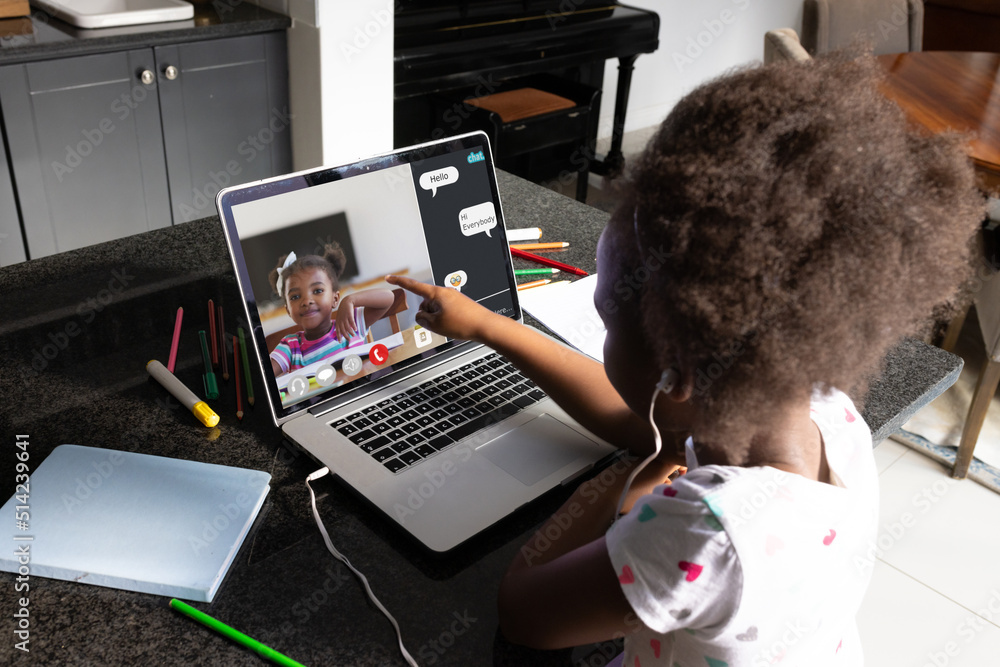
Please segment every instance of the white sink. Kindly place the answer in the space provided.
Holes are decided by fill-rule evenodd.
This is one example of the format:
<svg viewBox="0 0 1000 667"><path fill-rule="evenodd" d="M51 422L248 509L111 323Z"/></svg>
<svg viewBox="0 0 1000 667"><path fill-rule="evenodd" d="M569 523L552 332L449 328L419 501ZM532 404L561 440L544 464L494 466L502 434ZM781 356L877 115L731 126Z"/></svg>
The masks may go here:
<svg viewBox="0 0 1000 667"><path fill-rule="evenodd" d="M191 19L194 15L194 6L182 0L31 0L33 4L47 12L77 27L84 28L100 28Z"/></svg>

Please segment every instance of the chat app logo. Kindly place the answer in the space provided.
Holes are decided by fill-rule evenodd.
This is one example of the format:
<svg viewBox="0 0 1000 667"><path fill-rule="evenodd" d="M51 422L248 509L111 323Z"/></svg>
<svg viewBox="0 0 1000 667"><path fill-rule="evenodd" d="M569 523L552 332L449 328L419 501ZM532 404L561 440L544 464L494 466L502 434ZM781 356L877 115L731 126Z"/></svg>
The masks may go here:
<svg viewBox="0 0 1000 667"><path fill-rule="evenodd" d="M353 354L344 358L342 364L342 368L345 374L353 377L361 372L363 363L361 357L355 354Z"/></svg>
<svg viewBox="0 0 1000 667"><path fill-rule="evenodd" d="M316 376L317 385L318 384L323 387L328 387L336 380L336 371L332 365L324 364L317 369Z"/></svg>
<svg viewBox="0 0 1000 667"><path fill-rule="evenodd" d="M459 214L459 221L462 234L466 236L470 236L484 231L488 237L492 238L490 231L497 226L497 219L495 209L493 202L487 202L463 209Z"/></svg>
<svg viewBox="0 0 1000 667"><path fill-rule="evenodd" d="M301 375L296 375L289 381L286 388L286 392L289 398L293 399L303 397L308 390L309 382L305 377Z"/></svg>
<svg viewBox="0 0 1000 667"><path fill-rule="evenodd" d="M422 173L419 179L419 183L422 189L432 191L432 197L436 196L437 189L454 183L459 180L459 172L455 167L449 166L438 170Z"/></svg>
<svg viewBox="0 0 1000 667"><path fill-rule="evenodd" d="M468 282L467 274L462 269L449 274L445 277L444 286L452 288L458 291Z"/></svg>
<svg viewBox="0 0 1000 667"><path fill-rule="evenodd" d="M427 329L420 327L416 327L414 330L414 341L417 348L422 348L432 343L432 335Z"/></svg>
<svg viewBox="0 0 1000 667"><path fill-rule="evenodd" d="M475 152L471 152L467 157L467 162L470 164L485 160L482 149L481 151Z"/></svg>

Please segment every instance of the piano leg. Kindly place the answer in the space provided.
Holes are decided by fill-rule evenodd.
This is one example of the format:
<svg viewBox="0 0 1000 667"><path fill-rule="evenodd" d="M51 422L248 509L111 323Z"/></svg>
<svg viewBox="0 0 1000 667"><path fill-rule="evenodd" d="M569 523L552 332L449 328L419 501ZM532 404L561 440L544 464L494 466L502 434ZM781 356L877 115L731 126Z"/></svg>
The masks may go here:
<svg viewBox="0 0 1000 667"><path fill-rule="evenodd" d="M613 121L612 140L609 152L603 160L597 160L592 166L591 171L597 174L613 178L621 174L624 166L624 157L622 151L622 142L632 75L638 54L619 58L619 72Z"/></svg>

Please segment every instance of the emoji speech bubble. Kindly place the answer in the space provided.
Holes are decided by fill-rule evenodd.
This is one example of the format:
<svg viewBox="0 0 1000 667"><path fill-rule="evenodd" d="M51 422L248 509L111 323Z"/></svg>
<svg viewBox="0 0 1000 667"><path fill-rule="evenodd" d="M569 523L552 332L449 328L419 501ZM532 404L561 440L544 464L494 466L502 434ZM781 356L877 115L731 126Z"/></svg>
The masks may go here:
<svg viewBox="0 0 1000 667"><path fill-rule="evenodd" d="M421 188L432 191L432 197L436 196L437 189L441 187L455 183L459 178L459 172L455 167L450 166L437 170L421 174L419 181Z"/></svg>
<svg viewBox="0 0 1000 667"><path fill-rule="evenodd" d="M462 210L459 215L459 221L462 233L466 236L470 236L484 231L491 238L490 230L497 226L497 218L493 202L486 202Z"/></svg>
<svg viewBox="0 0 1000 667"><path fill-rule="evenodd" d="M466 272L459 270L450 274L445 277L445 286L461 291L461 287L465 285L468 280Z"/></svg>

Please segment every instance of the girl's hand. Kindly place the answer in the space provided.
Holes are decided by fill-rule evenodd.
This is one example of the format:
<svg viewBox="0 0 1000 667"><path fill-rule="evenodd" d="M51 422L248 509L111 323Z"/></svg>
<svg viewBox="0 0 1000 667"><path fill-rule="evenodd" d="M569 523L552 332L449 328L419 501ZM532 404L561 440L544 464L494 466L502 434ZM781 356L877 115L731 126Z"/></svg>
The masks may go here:
<svg viewBox="0 0 1000 667"><path fill-rule="evenodd" d="M500 317L475 302L455 289L426 284L406 277L390 275L386 277L386 282L399 286L424 299L415 318L418 324L446 337L482 342L482 333L486 324L491 318Z"/></svg>
<svg viewBox="0 0 1000 667"><path fill-rule="evenodd" d="M335 335L338 341L348 339L357 334L357 325L355 319L355 307L353 295L348 295L340 301L336 315L335 329Z"/></svg>

